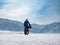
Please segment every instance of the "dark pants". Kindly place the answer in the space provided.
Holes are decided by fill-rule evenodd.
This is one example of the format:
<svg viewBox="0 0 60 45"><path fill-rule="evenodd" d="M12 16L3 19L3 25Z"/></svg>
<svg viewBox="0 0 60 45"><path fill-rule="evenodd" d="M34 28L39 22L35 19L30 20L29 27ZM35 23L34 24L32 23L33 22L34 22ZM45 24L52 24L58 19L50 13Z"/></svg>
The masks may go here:
<svg viewBox="0 0 60 45"><path fill-rule="evenodd" d="M27 35L29 34L29 28L25 27L24 28L24 34Z"/></svg>

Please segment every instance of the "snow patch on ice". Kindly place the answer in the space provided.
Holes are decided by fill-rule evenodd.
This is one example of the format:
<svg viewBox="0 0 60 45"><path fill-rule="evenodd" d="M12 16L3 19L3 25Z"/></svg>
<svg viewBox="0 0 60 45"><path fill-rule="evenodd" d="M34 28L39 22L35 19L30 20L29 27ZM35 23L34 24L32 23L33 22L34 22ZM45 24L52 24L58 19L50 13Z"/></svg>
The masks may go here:
<svg viewBox="0 0 60 45"><path fill-rule="evenodd" d="M0 45L60 45L60 34L35 34L31 33L28 35L24 35L22 31L22 35L19 31L19 33L17 32L13 32L5 31L7 32L3 31L5 32L1 31L0 32Z"/></svg>

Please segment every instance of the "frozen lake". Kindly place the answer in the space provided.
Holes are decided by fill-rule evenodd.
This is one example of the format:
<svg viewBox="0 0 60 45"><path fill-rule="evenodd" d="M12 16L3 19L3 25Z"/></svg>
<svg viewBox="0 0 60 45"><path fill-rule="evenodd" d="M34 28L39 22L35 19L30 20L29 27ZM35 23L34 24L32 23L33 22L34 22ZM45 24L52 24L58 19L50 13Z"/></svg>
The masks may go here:
<svg viewBox="0 0 60 45"><path fill-rule="evenodd" d="M31 33L28 35L24 35L23 33L13 32L4 32L0 31L0 45L60 45L60 34L35 34Z"/></svg>

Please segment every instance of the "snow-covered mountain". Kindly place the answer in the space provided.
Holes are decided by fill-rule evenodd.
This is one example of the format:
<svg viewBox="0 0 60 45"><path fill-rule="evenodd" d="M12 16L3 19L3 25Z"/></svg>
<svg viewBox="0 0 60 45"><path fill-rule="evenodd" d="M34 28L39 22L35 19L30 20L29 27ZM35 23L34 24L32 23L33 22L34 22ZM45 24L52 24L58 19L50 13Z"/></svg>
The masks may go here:
<svg viewBox="0 0 60 45"><path fill-rule="evenodd" d="M41 25L33 24L32 26L32 30L31 31L35 33L60 33L60 22L56 22L49 24L45 25Z"/></svg>
<svg viewBox="0 0 60 45"><path fill-rule="evenodd" d="M30 32L37 33L60 33L60 22L55 22L50 24L44 25L32 24L30 25L32 25L32 29L30 29ZM13 31L23 31L23 23L17 21L6 19L0 18L0 30L4 30Z"/></svg>
<svg viewBox="0 0 60 45"><path fill-rule="evenodd" d="M0 30L4 30L15 31L19 31L23 29L22 26L23 28L23 23L17 21L11 20L0 18Z"/></svg>

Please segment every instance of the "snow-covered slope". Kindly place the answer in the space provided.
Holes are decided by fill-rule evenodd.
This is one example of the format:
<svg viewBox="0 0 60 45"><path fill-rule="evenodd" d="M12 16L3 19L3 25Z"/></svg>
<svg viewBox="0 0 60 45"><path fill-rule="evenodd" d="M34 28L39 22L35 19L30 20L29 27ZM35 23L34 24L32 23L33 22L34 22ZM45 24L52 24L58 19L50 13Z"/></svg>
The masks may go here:
<svg viewBox="0 0 60 45"><path fill-rule="evenodd" d="M32 27L32 29L31 27L30 32L37 33L60 33L60 22L55 22L48 24L44 25L32 24L31 23ZM23 23L22 23L18 21L6 19L0 18L0 30L3 31L8 31L6 30L11 31L16 31L17 32L25 30L24 29Z"/></svg>
<svg viewBox="0 0 60 45"><path fill-rule="evenodd" d="M0 31L0 45L60 45L60 34L35 34L31 33L28 35L24 35L22 31L22 33L20 32L21 33L17 32L7 32L9 31L5 32L7 31L4 32Z"/></svg>

